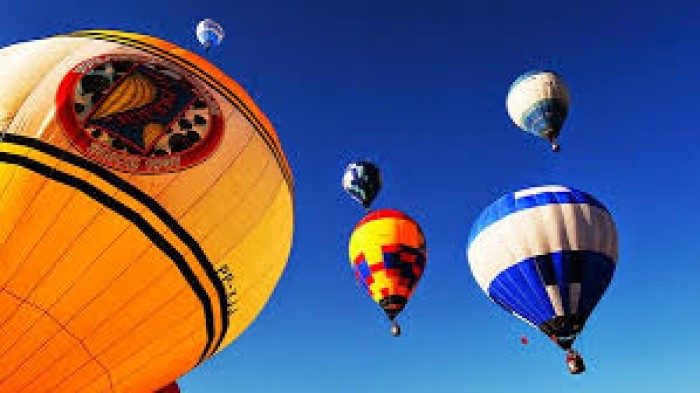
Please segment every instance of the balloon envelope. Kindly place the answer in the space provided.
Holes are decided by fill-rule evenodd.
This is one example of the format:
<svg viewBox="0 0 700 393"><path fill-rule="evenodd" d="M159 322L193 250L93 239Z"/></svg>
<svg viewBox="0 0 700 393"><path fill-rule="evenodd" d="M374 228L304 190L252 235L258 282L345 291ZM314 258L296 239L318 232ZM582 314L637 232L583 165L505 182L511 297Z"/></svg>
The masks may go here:
<svg viewBox="0 0 700 393"><path fill-rule="evenodd" d="M616 266L617 256L617 235L612 216L600 202L585 192L561 186L545 186L531 188L507 194L485 209L475 223L471 233L467 253L472 272L478 284L491 299L512 314L537 327L549 336L556 338L559 345L567 348L580 331L609 284Z"/></svg>
<svg viewBox="0 0 700 393"><path fill-rule="evenodd" d="M344 189L350 196L361 204L367 209L374 200L381 189L382 183L379 169L373 163L366 161L359 161L348 165L344 174L342 181L342 185Z"/></svg>
<svg viewBox="0 0 700 393"><path fill-rule="evenodd" d="M514 123L523 130L538 137L550 140L553 144L560 132L567 115L570 101L568 90L562 78L557 74L551 71L530 71L520 76L510 87L506 102L507 110Z"/></svg>
<svg viewBox="0 0 700 393"><path fill-rule="evenodd" d="M197 38L200 43L205 49L209 49L211 47L220 45L224 37L224 31L222 27L217 23L211 19L204 19L197 24L196 29L196 34Z"/></svg>
<svg viewBox="0 0 700 393"><path fill-rule="evenodd" d="M383 209L368 214L358 223L351 236L349 247L349 256L352 268L359 285L376 301L392 321L401 312L415 290L425 268L427 255L424 235L416 222L404 213L390 209Z"/></svg>
<svg viewBox="0 0 700 393"><path fill-rule="evenodd" d="M0 294L0 392L46 391L50 392L153 391L172 381L232 342L259 314L280 277L290 250L293 223L292 180L285 156L269 121L240 86L205 60L166 41L143 35L112 31L86 31L15 45L0 50L0 129L7 130L0 146L0 279L4 289Z"/></svg>

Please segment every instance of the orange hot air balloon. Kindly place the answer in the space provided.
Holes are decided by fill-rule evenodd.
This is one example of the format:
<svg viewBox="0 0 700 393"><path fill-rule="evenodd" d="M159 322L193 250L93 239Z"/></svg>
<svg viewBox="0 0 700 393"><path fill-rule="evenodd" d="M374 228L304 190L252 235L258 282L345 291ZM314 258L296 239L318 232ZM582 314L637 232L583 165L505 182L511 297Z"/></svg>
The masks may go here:
<svg viewBox="0 0 700 393"><path fill-rule="evenodd" d="M427 256L425 240L422 230L414 220L400 211L391 209L383 209L368 214L357 224L351 236L349 247L349 258L358 283L382 309L392 323L392 335L400 336L400 328L395 319L404 308L415 290L425 268Z"/></svg>
<svg viewBox="0 0 700 393"><path fill-rule="evenodd" d="M0 286L0 392L149 392L168 384L232 342L255 318L269 298L283 270L290 251L293 226L293 182L288 164L272 125L240 86L204 59L165 41L144 35L112 31L86 31L14 45L0 50Z"/></svg>

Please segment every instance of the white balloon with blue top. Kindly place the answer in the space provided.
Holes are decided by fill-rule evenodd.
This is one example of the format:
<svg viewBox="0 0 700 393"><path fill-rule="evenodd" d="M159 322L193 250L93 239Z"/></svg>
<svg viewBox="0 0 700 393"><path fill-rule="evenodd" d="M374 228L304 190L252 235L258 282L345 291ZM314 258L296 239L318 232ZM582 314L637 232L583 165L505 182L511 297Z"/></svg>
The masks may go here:
<svg viewBox="0 0 700 393"><path fill-rule="evenodd" d="M561 76L551 71L531 71L522 75L514 81L509 90L506 102L507 111L514 123L524 131L549 141L553 151L559 151L560 147L557 141L568 112L570 99L568 90Z"/></svg>

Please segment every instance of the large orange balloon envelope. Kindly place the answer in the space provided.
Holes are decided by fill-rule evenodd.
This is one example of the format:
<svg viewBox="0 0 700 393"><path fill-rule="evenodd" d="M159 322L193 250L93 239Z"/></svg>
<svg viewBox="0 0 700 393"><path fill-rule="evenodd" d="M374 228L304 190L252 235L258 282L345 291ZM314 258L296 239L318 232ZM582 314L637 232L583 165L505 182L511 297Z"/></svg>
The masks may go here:
<svg viewBox="0 0 700 393"><path fill-rule="evenodd" d="M357 224L351 236L349 247L350 262L358 282L380 306L392 322L404 308L413 293L425 267L427 254L424 235L416 222L404 213L390 209L383 209L368 214Z"/></svg>
<svg viewBox="0 0 700 393"><path fill-rule="evenodd" d="M253 321L268 299L283 270L290 250L293 225L292 182L290 169L270 122L237 84L205 60L166 41L142 35L111 31L86 31L12 46L0 50L0 130L4 130L0 144L0 338L0 392L148 392L160 388L227 346Z"/></svg>

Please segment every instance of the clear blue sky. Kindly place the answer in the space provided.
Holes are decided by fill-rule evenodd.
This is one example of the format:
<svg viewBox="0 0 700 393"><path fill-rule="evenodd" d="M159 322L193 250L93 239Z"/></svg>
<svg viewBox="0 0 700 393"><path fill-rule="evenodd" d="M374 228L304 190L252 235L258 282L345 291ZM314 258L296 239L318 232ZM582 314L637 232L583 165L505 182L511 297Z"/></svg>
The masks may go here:
<svg viewBox="0 0 700 393"><path fill-rule="evenodd" d="M225 387L233 382L236 392L585 392L688 393L700 390L699 259L700 130L696 121L700 102L700 4L696 1L516 1L258 0L245 2L197 0L149 1L21 0L6 4L0 18L2 45L84 28L112 28L149 33L194 49L193 27L200 18L215 17L229 34L221 50L212 51L211 60L242 84L275 124L295 175L297 187L295 240L288 266L268 306L243 336L222 353L180 380L186 393L230 392ZM583 376L570 377L563 366L563 354L543 336L493 305L475 284L464 255L469 230L479 211L507 191L546 183L560 183L589 191L609 207L616 220L620 237L618 273L577 344L590 368ZM362 210L344 195L338 183L348 160L373 158L384 170L385 187L374 205L402 209L422 223L430 251L426 274L401 318L405 334L398 340L388 335L388 325L370 299L356 287L347 259L347 239ZM561 137L562 153L554 156L544 142L517 131L505 112L505 95L512 80L530 68L550 68L562 73L571 91L573 106ZM525 348L518 340L523 333L532 340Z"/></svg>

